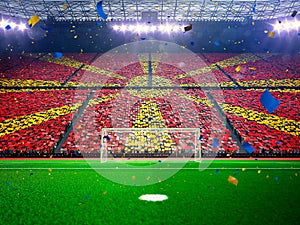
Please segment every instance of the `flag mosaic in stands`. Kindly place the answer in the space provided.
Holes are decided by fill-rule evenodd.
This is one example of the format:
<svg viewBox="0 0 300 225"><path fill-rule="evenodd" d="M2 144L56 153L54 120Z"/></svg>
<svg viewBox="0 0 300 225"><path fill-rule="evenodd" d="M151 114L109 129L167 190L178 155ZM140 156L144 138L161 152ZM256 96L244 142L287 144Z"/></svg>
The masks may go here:
<svg viewBox="0 0 300 225"><path fill-rule="evenodd" d="M238 224L299 224L299 218L300 154L300 52L300 2L295 0L275 1L255 0L244 1L160 0L131 1L127 0L72 0L67 1L47 0L0 1L0 175L1 209L0 224Z"/></svg>

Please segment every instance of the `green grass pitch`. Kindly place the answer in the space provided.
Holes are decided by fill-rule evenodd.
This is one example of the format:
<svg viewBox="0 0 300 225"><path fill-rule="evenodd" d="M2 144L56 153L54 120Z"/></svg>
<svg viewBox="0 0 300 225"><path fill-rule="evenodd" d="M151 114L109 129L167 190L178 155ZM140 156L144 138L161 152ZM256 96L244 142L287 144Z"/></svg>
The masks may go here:
<svg viewBox="0 0 300 225"><path fill-rule="evenodd" d="M119 224L222 224L264 224L299 224L300 218L300 161L295 160L291 161L266 161L260 160L216 160L204 171L199 171L197 162L188 162L185 167L166 180L147 186L130 186L113 182L105 178L98 173L84 160L0 160L0 191L1 195L0 206L0 224ZM144 194L166 194L169 198L162 202L152 202L142 201L138 198ZM149 161L129 161L130 165L139 168L152 163ZM235 186L227 181L229 175L236 177L239 185ZM112 167L111 171L115 173L117 162L106 162ZM134 174L139 170L133 171L129 174ZM243 172L242 168L247 168Z"/></svg>

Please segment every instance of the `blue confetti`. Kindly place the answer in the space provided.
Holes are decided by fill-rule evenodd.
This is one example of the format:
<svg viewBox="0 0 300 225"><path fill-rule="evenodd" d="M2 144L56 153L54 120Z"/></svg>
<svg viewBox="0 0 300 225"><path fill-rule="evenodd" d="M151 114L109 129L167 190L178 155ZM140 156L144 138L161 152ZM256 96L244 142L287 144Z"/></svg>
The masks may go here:
<svg viewBox="0 0 300 225"><path fill-rule="evenodd" d="M10 24L9 26L8 24L5 28L6 30L10 30L11 28Z"/></svg>
<svg viewBox="0 0 300 225"><path fill-rule="evenodd" d="M273 96L268 90L265 90L261 96L260 98L260 102L265 109L270 113L272 113L278 108L280 104L280 100L278 100L275 98Z"/></svg>
<svg viewBox="0 0 300 225"><path fill-rule="evenodd" d="M5 183L8 185L12 184L8 181Z"/></svg>
<svg viewBox="0 0 300 225"><path fill-rule="evenodd" d="M279 178L278 177L277 175L275 178L275 179L277 182Z"/></svg>
<svg viewBox="0 0 300 225"><path fill-rule="evenodd" d="M103 24L99 21L97 21L96 23L96 27L97 25L98 27L102 25Z"/></svg>
<svg viewBox="0 0 300 225"><path fill-rule="evenodd" d="M193 41L190 43L193 47L195 43Z"/></svg>
<svg viewBox="0 0 300 225"><path fill-rule="evenodd" d="M88 199L90 197L87 195L85 195L85 199Z"/></svg>
<svg viewBox="0 0 300 225"><path fill-rule="evenodd" d="M54 52L53 55L54 58L62 58L63 56L64 55L60 52Z"/></svg>
<svg viewBox="0 0 300 225"><path fill-rule="evenodd" d="M218 174L219 173L219 169L216 169L215 174Z"/></svg>
<svg viewBox="0 0 300 225"><path fill-rule="evenodd" d="M254 152L255 148L254 150L254 146L253 148L248 142L246 142L242 144L242 146L246 151L246 152L250 154Z"/></svg>
<svg viewBox="0 0 300 225"><path fill-rule="evenodd" d="M163 161L159 160L157 161L160 163Z"/></svg>
<svg viewBox="0 0 300 225"><path fill-rule="evenodd" d="M279 141L276 142L277 146L278 145L282 143Z"/></svg>
<svg viewBox="0 0 300 225"><path fill-rule="evenodd" d="M220 43L217 41L215 41L214 44L216 46L220 46Z"/></svg>
<svg viewBox="0 0 300 225"><path fill-rule="evenodd" d="M105 13L102 6L103 1L99 1L97 4L96 9L97 7L97 11L99 15L99 16L105 20L108 18L107 14L105 14Z"/></svg>
<svg viewBox="0 0 300 225"><path fill-rule="evenodd" d="M213 141L212 146L214 147L212 148L217 148L219 144L219 139L218 138L214 138Z"/></svg>
<svg viewBox="0 0 300 225"><path fill-rule="evenodd" d="M239 173L239 169L236 169L233 175L235 176Z"/></svg>
<svg viewBox="0 0 300 225"><path fill-rule="evenodd" d="M106 141L110 141L110 137L107 135L106 134L103 138L108 140Z"/></svg>

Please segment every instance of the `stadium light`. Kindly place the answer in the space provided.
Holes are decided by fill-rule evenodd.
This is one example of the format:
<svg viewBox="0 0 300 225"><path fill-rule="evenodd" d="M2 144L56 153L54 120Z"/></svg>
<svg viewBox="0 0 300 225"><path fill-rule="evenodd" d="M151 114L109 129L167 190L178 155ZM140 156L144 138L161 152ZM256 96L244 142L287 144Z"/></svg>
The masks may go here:
<svg viewBox="0 0 300 225"><path fill-rule="evenodd" d="M139 33L137 34L143 33L156 32L165 33L169 33L183 32L184 30L184 26L180 26L176 24L163 24L155 25L141 24L137 23L136 25L130 24L132 25L127 25L123 24L119 25L116 24L112 26L113 30L117 31L126 32L126 31L134 33Z"/></svg>
<svg viewBox="0 0 300 225"><path fill-rule="evenodd" d="M23 31L27 29L27 25L24 23L20 23L18 26L18 30Z"/></svg>
<svg viewBox="0 0 300 225"><path fill-rule="evenodd" d="M8 24L8 22L4 20L1 20L0 23L0 28L5 29L5 28Z"/></svg>
<svg viewBox="0 0 300 225"><path fill-rule="evenodd" d="M15 29L17 26L17 24L13 22L10 22L9 24L11 28L11 29Z"/></svg>
<svg viewBox="0 0 300 225"><path fill-rule="evenodd" d="M272 24L274 31L277 31L278 33L286 31L285 32L295 31L299 31L300 27L300 21L299 21L295 19L296 20L286 20Z"/></svg>

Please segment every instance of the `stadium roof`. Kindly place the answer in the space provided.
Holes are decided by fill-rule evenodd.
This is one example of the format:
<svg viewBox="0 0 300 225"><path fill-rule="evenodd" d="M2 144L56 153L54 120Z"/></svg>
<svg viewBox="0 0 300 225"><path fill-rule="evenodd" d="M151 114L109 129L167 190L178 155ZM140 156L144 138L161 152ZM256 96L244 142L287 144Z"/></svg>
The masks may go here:
<svg viewBox="0 0 300 225"><path fill-rule="evenodd" d="M103 0L103 11L108 14L108 20L119 21L139 21L143 20L160 21L210 21L233 20L240 21L250 16L254 20L263 20L279 18L289 16L295 10L300 11L300 0ZM96 10L96 5L99 0L2 0L0 3L0 14L10 16L25 18L29 18L36 13L42 20L53 19L57 21L71 20L76 21L94 21L103 20L99 16Z"/></svg>

